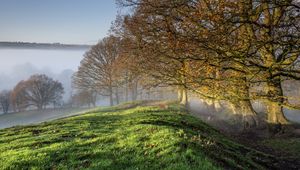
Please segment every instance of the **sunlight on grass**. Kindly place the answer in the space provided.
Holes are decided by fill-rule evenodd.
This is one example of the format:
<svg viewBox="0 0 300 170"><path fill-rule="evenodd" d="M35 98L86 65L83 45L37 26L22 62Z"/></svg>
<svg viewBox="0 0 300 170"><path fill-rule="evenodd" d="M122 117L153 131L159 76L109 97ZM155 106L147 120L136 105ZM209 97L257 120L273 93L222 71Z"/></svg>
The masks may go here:
<svg viewBox="0 0 300 170"><path fill-rule="evenodd" d="M264 168L253 159L256 155L265 156L260 153L233 142L229 140L214 129L182 111L180 107L172 105L166 110L153 106L135 107L128 109L121 105L121 107L107 108L101 108L87 114L54 121L33 126L28 126L4 129L0 131L0 161L2 165L1 169L72 169L76 168L83 169L189 169L220 169L219 167L224 167L250 169L260 169Z"/></svg>

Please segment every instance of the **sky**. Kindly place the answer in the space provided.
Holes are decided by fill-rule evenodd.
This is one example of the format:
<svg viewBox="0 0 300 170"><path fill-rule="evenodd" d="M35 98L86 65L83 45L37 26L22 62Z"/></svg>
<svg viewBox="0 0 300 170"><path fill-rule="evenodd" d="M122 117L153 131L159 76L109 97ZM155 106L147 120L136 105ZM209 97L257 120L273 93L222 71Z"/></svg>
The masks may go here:
<svg viewBox="0 0 300 170"><path fill-rule="evenodd" d="M112 22L114 21L117 14L117 7L114 0L0 0L0 41L11 41L13 42L17 41L28 42L51 43L80 44L95 44L100 39L106 36L110 27Z"/></svg>
<svg viewBox="0 0 300 170"><path fill-rule="evenodd" d="M35 67L40 70L51 70L51 72L59 73L64 70L69 69L76 71L82 59L84 54L88 49L84 50L85 49L75 50L49 50L27 49L0 49L0 75L3 74L14 76L17 74L24 74L22 73L16 73L16 69L17 71L20 66L31 64ZM0 83L1 85L1 80Z"/></svg>

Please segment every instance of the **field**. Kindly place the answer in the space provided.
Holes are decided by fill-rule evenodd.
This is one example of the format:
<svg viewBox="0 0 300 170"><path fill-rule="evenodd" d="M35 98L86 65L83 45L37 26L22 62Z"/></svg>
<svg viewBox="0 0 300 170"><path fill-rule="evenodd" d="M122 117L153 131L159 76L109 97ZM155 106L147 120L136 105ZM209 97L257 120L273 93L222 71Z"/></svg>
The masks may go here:
<svg viewBox="0 0 300 170"><path fill-rule="evenodd" d="M88 109L78 109L74 108L72 109L50 109L38 111L38 110L19 112L13 113L9 113L0 115L0 129L11 127L19 125L26 125L39 123L47 121L55 120L56 119L70 116L80 114L87 110Z"/></svg>
<svg viewBox="0 0 300 170"><path fill-rule="evenodd" d="M286 160L250 148L237 143L222 134L217 130L197 119L191 116L181 107L173 103L166 108L162 107L132 104L124 104L119 106L102 108L85 114L39 124L40 125L21 126L0 130L0 155L1 169L173 169L232 169L298 169Z"/></svg>

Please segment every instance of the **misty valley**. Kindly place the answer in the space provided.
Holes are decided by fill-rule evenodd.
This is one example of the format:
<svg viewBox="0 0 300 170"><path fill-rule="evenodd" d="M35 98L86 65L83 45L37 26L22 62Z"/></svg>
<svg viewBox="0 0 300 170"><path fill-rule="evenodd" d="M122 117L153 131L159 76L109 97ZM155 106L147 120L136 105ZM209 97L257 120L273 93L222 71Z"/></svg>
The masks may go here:
<svg viewBox="0 0 300 170"><path fill-rule="evenodd" d="M89 169L101 169L192 170L236 169L257 170L300 170L300 0L244 0L240 1L222 0L197 0L193 1L179 0L151 0L75 1L71 3L66 0L28 1L4 0L0 3L0 19L3 23L0 32L0 170Z"/></svg>

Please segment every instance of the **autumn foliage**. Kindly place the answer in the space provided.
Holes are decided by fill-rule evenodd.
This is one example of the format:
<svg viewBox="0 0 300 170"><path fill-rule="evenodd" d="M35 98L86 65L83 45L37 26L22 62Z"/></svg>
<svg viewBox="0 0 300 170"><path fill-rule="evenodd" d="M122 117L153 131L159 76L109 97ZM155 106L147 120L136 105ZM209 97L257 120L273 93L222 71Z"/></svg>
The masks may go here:
<svg viewBox="0 0 300 170"><path fill-rule="evenodd" d="M27 80L20 81L17 85L16 85L11 94L11 98L14 111L21 111L25 110L30 107L36 108L40 110L41 109L43 109L51 104L55 105L61 102L62 96L62 94L65 92L61 83L50 78L45 75L33 75Z"/></svg>
<svg viewBox="0 0 300 170"><path fill-rule="evenodd" d="M257 127L259 123L258 117L252 103L256 101L264 103L267 115L266 120L269 124L284 125L289 123L283 113L283 108L296 109L300 108L297 104L291 103L283 88L283 82L300 80L300 67L299 62L300 50L300 2L291 0L281 1L231 1L227 0L219 1L212 0L198 1L179 0L175 1L167 0L119 0L118 4L126 9L126 14L119 16L112 27L110 36L102 40L87 53L75 77L75 83L79 88L96 89L101 93L110 97L112 105L114 97L118 101L121 94L128 97L128 88L145 87L155 88L160 87L170 87L178 91L178 99L183 105L188 106L188 94L195 94L204 101L219 107L225 102L233 108L234 114L238 115L244 123L244 128L250 128Z"/></svg>

